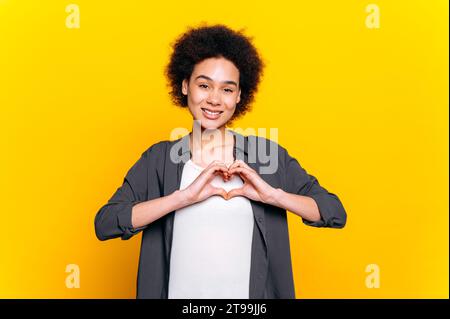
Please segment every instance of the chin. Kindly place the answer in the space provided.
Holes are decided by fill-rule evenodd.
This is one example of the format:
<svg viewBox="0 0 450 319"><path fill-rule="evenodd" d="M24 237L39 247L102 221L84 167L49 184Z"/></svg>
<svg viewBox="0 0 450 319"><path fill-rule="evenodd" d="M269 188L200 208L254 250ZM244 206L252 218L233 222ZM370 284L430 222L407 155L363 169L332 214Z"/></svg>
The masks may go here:
<svg viewBox="0 0 450 319"><path fill-rule="evenodd" d="M211 130L217 129L225 124L222 123L209 123L209 121L201 120L201 124L202 128L210 130Z"/></svg>

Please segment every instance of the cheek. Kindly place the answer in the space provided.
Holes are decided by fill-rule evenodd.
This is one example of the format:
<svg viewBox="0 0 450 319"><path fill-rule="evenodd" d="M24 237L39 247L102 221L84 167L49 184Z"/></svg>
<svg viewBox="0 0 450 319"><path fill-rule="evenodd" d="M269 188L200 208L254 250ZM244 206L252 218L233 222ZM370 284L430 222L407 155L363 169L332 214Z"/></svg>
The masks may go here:
<svg viewBox="0 0 450 319"><path fill-rule="evenodd" d="M199 104L204 101L207 97L207 95L205 92L198 90L195 89L191 91L190 97L191 101L195 104Z"/></svg>
<svg viewBox="0 0 450 319"><path fill-rule="evenodd" d="M224 102L226 107L226 110L229 111L234 112L234 111L236 107L236 97L234 96L226 96L228 97L224 98Z"/></svg>

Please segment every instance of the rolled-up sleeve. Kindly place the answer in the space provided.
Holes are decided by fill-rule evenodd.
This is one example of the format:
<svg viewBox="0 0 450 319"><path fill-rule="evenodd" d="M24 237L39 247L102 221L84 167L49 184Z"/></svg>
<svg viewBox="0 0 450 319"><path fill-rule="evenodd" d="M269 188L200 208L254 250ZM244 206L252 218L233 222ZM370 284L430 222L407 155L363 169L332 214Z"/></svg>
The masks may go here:
<svg viewBox="0 0 450 319"><path fill-rule="evenodd" d="M320 185L318 180L313 176L308 174L305 169L302 168L298 161L285 150L284 154L285 174L285 191L291 193L310 197L314 199L318 206L321 218L320 220L315 222L303 219L302 218L303 223L309 226L319 227L342 228L345 226L347 217L346 211L337 195L329 192L325 188Z"/></svg>
<svg viewBox="0 0 450 319"><path fill-rule="evenodd" d="M127 240L147 227L145 226L137 228L133 228L132 223L132 207L138 203L146 201L148 196L148 184L149 178L155 185L152 187L157 187L156 176L156 169L152 160L152 146L144 152L136 163L130 168L123 181L123 183L115 192L105 205L100 208L95 217L95 232L98 239L102 241L119 237L123 240Z"/></svg>

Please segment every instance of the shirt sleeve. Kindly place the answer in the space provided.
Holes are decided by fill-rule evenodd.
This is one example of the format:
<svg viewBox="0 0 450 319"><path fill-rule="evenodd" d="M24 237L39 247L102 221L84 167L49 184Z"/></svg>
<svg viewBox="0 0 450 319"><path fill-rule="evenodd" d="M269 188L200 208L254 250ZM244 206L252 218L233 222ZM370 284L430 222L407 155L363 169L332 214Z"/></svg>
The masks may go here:
<svg viewBox="0 0 450 319"><path fill-rule="evenodd" d="M130 168L125 177L121 186L116 191L106 204L100 208L95 217L95 230L97 238L102 241L119 237L123 240L127 240L147 227L147 225L139 228L133 228L131 219L133 206L139 203L147 200L148 188L149 179L152 183L151 187L158 187L157 176L152 146L142 154L138 161Z"/></svg>
<svg viewBox="0 0 450 319"><path fill-rule="evenodd" d="M302 218L303 223L309 226L320 227L341 228L345 227L347 215L345 210L338 196L329 192L325 188L320 185L318 180L313 176L308 174L294 157L291 157L287 151L285 151L285 191L291 193L310 197L314 199L318 206L321 218L319 221L313 222Z"/></svg>

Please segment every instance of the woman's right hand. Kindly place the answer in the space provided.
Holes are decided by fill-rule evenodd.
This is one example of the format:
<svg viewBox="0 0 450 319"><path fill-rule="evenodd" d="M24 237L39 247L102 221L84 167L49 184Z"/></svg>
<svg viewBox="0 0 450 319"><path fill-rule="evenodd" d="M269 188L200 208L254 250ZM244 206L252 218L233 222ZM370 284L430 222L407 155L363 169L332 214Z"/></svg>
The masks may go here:
<svg viewBox="0 0 450 319"><path fill-rule="evenodd" d="M214 195L219 195L226 199L227 199L227 192L222 188L215 187L211 183L215 176L220 175L224 176L224 178L228 178L228 167L222 162L217 160L210 163L198 176L190 185L183 190L186 195L188 202L191 204L202 201Z"/></svg>

